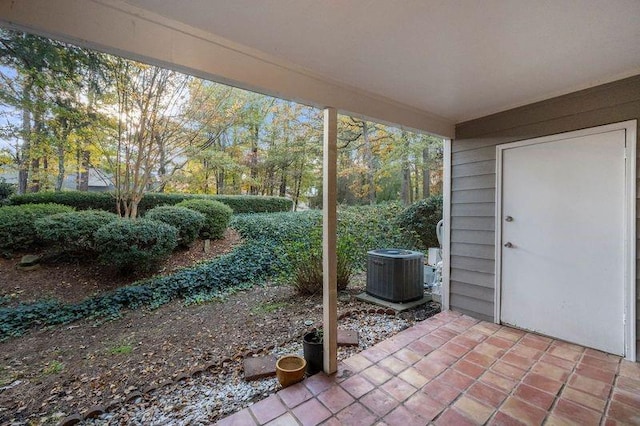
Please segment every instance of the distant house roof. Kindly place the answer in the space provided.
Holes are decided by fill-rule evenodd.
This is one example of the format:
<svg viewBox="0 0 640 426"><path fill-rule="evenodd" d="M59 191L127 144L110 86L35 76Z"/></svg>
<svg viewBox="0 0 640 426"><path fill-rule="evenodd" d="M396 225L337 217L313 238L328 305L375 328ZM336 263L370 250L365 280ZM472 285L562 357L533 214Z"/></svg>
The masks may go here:
<svg viewBox="0 0 640 426"><path fill-rule="evenodd" d="M114 188L112 177L113 176L100 169L92 167L88 169L88 173L89 177L88 186L93 188L110 189ZM0 181L4 181L11 184L18 184L18 171L4 168L6 169L0 169ZM63 189L69 189L73 190L77 189L77 173L72 173L65 176L63 183Z"/></svg>
<svg viewBox="0 0 640 426"><path fill-rule="evenodd" d="M0 181L3 181L10 184L14 184L17 185L18 183L18 173L15 171L4 171L0 168Z"/></svg>
<svg viewBox="0 0 640 426"><path fill-rule="evenodd" d="M113 188L114 186L112 178L113 176L98 168L92 168L94 167L88 169L88 186L96 188ZM63 184L63 189L77 189L77 180L78 178L77 173L73 173L66 176Z"/></svg>

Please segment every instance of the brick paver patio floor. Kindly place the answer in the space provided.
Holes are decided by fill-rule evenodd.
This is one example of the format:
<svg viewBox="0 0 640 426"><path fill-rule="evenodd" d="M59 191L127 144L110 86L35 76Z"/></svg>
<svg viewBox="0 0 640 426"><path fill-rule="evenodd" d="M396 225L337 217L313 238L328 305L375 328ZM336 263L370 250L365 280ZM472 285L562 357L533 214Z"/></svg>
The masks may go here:
<svg viewBox="0 0 640 426"><path fill-rule="evenodd" d="M594 350L487 322L483 322L452 312L444 312L420 323L340 363L336 375L317 374L219 422L220 425L385 425L520 425L599 425L640 424L640 365Z"/></svg>

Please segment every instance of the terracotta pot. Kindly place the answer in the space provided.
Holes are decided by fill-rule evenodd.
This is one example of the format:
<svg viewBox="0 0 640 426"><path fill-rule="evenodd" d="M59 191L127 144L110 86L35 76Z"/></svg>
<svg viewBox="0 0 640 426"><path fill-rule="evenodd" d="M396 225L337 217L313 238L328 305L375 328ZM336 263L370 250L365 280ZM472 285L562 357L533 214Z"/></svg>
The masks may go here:
<svg viewBox="0 0 640 426"><path fill-rule="evenodd" d="M285 355L277 360L276 365L276 375L280 384L284 387L292 385L301 381L304 377L306 365L305 359L297 355Z"/></svg>

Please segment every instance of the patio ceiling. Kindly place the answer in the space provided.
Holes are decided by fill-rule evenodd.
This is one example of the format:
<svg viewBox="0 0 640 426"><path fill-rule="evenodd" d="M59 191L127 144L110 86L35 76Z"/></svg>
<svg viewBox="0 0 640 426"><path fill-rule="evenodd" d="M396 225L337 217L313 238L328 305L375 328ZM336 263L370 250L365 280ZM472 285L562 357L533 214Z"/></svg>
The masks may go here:
<svg viewBox="0 0 640 426"><path fill-rule="evenodd" d="M204 77L317 106L331 106L348 113L452 138L455 123L640 73L640 3L636 0L547 1L543 2L494 0L424 1L352 0L348 1L286 0L191 0L187 2L152 0L55 0L0 0L0 21L16 27L189 72Z"/></svg>

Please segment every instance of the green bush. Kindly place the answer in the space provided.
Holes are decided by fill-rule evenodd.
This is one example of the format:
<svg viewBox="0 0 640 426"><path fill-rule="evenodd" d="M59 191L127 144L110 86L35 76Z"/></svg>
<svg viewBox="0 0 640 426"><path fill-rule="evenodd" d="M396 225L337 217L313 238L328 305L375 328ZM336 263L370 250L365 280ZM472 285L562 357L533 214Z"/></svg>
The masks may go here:
<svg viewBox="0 0 640 426"><path fill-rule="evenodd" d="M140 215L155 207L165 205L174 205L185 200L198 199L204 199L221 202L229 206L235 214L252 213L266 213L291 211L293 205L292 200L280 197L253 196L243 195L219 195L151 193L146 193L139 204L138 211ZM109 211L116 213L116 206L114 194L109 192L92 192L72 191L50 192L41 192L10 196L10 203L14 205L41 203L56 203L71 206L79 210L95 209Z"/></svg>
<svg viewBox="0 0 640 426"><path fill-rule="evenodd" d="M203 214L188 208L175 206L160 206L152 209L147 212L144 217L148 219L165 223L172 226L178 230L178 245L185 247L190 246L198 236L205 222L205 217Z"/></svg>
<svg viewBox="0 0 640 426"><path fill-rule="evenodd" d="M400 203L386 203L370 206L354 206L338 209L338 236L342 239L347 238L351 243L345 248L356 269L362 270L366 267L367 251L383 248L395 248L412 249L414 245L404 237L396 223L397 217L403 209Z"/></svg>
<svg viewBox="0 0 640 426"><path fill-rule="evenodd" d="M159 262L168 257L177 245L178 230L174 227L165 223L148 219L118 219L99 228L95 234L95 243L100 254L99 258L103 264L116 266L121 272L131 272L135 270L150 270Z"/></svg>
<svg viewBox="0 0 640 426"><path fill-rule="evenodd" d="M73 304L64 304L53 301L42 301L10 307L0 307L0 341L22 334L31 328L67 323L84 318L117 318L124 309L135 309L145 305L155 308L182 296L188 304L217 298L234 289L248 288L260 280L273 275L282 268L281 247L296 238L289 230L297 232L311 223L307 214L282 213L253 215L237 217L232 226L238 230L245 240L244 244L231 253L213 259L209 262L182 269L172 275L150 278L102 295L95 296ZM110 227L110 233L119 234L113 225L127 220L121 219L102 228L98 232ZM130 223L150 222L144 218Z"/></svg>
<svg viewBox="0 0 640 426"><path fill-rule="evenodd" d="M12 195L9 202L13 205L18 205L38 203L54 203L61 204L73 207L77 210L102 210L116 213L116 204L113 194L106 192L61 191L56 192L52 191L39 191L41 192Z"/></svg>
<svg viewBox="0 0 640 426"><path fill-rule="evenodd" d="M8 251L17 250L25 250L34 246L36 242L36 237L35 220L58 213L72 212L73 208L67 206L56 204L30 204L19 206L8 206L0 207L0 250Z"/></svg>
<svg viewBox="0 0 640 426"><path fill-rule="evenodd" d="M292 200L280 197L255 196L243 195L229 195L177 194L155 193L147 193L140 202L139 209L143 212L159 205L174 205L185 200L196 199L204 199L221 202L225 204L231 208L235 214L252 213L261 213L282 212L291 211L293 205Z"/></svg>
<svg viewBox="0 0 640 426"><path fill-rule="evenodd" d="M423 200L418 201L407 208L400 214L397 221L397 225L402 228L407 238L419 249L425 250L431 247L437 247L439 246L436 234L436 225L442 219L443 213L442 214L443 199L441 195L435 195Z"/></svg>
<svg viewBox="0 0 640 426"><path fill-rule="evenodd" d="M2 179L0 182L0 206L4 204L8 198L14 194L15 192L15 185L10 184L6 182Z"/></svg>
<svg viewBox="0 0 640 426"><path fill-rule="evenodd" d="M118 216L109 212L98 210L87 210L81 211L56 214L39 219L35 223L35 227L38 238L49 248L78 256L85 257L94 255L96 251L95 234L98 229L105 225L118 219Z"/></svg>
<svg viewBox="0 0 640 426"><path fill-rule="evenodd" d="M205 217L205 222L200 232L200 237L205 238L218 239L222 238L229 224L233 211L230 207L220 202L203 199L189 199L176 204L177 207L184 207L202 213Z"/></svg>

